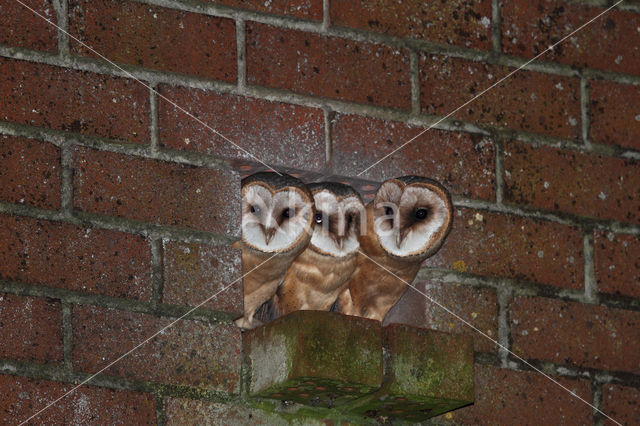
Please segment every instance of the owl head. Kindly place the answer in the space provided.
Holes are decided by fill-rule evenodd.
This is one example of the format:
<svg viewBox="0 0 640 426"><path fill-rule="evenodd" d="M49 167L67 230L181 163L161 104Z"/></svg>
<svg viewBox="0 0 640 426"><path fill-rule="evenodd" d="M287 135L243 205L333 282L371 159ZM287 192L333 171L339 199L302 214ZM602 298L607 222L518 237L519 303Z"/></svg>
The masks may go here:
<svg viewBox="0 0 640 426"><path fill-rule="evenodd" d="M273 253L290 251L309 241L314 214L313 197L303 182L289 175L270 172L260 172L247 177L242 180L242 240L248 246L259 251Z"/></svg>
<svg viewBox="0 0 640 426"><path fill-rule="evenodd" d="M385 181L379 188L373 201L373 209L374 231L383 249L390 255L403 258L412 257L427 258L436 252L443 243L451 228L453 213L453 208L449 192L438 182L424 177L414 176L405 176Z"/></svg>
<svg viewBox="0 0 640 426"><path fill-rule="evenodd" d="M364 219L364 205L360 196L351 186L334 182L320 182L309 185L309 189L312 193L315 205L313 232L310 247L317 252L334 257L342 257L355 254L359 247L358 234L360 227L360 221Z"/></svg>

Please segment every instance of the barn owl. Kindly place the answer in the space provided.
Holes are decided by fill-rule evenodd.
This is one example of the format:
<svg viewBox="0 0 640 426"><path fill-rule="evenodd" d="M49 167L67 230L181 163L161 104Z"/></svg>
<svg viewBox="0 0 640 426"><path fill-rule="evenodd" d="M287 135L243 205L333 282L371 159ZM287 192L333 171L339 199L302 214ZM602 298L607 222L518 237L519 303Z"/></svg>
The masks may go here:
<svg viewBox="0 0 640 426"><path fill-rule="evenodd" d="M366 206L367 227L366 232L359 235L360 251L358 255L356 270L338 300L339 309L346 314L365 317L382 321L387 313L407 290L407 283L413 282L423 260L434 254L442 245L451 228L453 211L450 195L442 185L430 179L417 176L407 176L386 180L378 190L373 201ZM398 276L391 275L387 270Z"/></svg>
<svg viewBox="0 0 640 426"><path fill-rule="evenodd" d="M303 182L292 176L270 172L260 172L242 179L242 238L232 246L242 250L243 269L246 274L243 279L244 293L244 316L235 321L238 326L247 329L256 327L260 323L253 317L259 307L273 297L288 268L294 260L307 246L311 238L312 222L314 218L313 197Z"/></svg>
<svg viewBox="0 0 640 426"><path fill-rule="evenodd" d="M356 267L359 222L364 213L364 205L358 193L350 186L332 182L322 182L308 185L314 198L315 210L313 232L309 246L296 259L289 268L273 302L275 315L282 315L297 310L329 310L345 287L346 282Z"/></svg>

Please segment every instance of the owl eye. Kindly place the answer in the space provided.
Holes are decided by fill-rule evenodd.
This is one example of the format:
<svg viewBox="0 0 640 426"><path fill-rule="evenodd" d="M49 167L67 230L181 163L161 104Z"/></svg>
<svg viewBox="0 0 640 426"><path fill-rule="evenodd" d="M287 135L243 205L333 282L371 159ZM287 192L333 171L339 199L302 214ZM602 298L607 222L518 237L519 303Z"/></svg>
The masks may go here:
<svg viewBox="0 0 640 426"><path fill-rule="evenodd" d="M349 224L350 225L353 221L353 215L351 214L350 213L347 217L347 224Z"/></svg>
<svg viewBox="0 0 640 426"><path fill-rule="evenodd" d="M393 216L393 209L390 207L386 207L385 210L385 215L389 216Z"/></svg>
<svg viewBox="0 0 640 426"><path fill-rule="evenodd" d="M252 214L256 215L260 215L261 210L260 207L252 205L251 207L250 205L250 210Z"/></svg>
<svg viewBox="0 0 640 426"><path fill-rule="evenodd" d="M282 213L282 216L285 218L290 218L294 216L294 210L289 208L285 208Z"/></svg>
<svg viewBox="0 0 640 426"><path fill-rule="evenodd" d="M415 213L415 218L419 220L424 220L428 215L428 210L424 208L419 208L421 209L417 209Z"/></svg>
<svg viewBox="0 0 640 426"><path fill-rule="evenodd" d="M315 222L319 224L322 223L323 219L323 214L320 212L319 212L315 214L314 218Z"/></svg>

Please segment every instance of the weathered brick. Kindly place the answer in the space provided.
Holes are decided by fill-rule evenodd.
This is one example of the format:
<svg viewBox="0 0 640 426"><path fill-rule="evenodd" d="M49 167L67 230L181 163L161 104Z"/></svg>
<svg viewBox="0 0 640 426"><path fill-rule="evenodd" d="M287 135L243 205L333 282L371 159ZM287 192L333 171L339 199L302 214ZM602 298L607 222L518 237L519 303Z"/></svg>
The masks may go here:
<svg viewBox="0 0 640 426"><path fill-rule="evenodd" d="M640 312L622 310L538 297L521 297L515 299L511 306L510 314L514 352L527 359L535 359L563 364L609 370L626 371L638 374L640 370L640 340L637 333L640 328Z"/></svg>
<svg viewBox="0 0 640 426"><path fill-rule="evenodd" d="M594 244L595 272L598 291L611 294L617 294L640 298L640 237L604 232L595 232Z"/></svg>
<svg viewBox="0 0 640 426"><path fill-rule="evenodd" d="M505 202L522 204L548 210L565 212L605 219L614 219L627 222L640 223L640 194L636 189L640 187L640 162L566 150L545 146L537 147L533 145L515 141L505 145L504 159L505 181Z"/></svg>
<svg viewBox="0 0 640 426"><path fill-rule="evenodd" d="M3 101L0 105L0 119L6 121L116 139L120 139L138 143L147 143L149 139L149 101L148 89L133 80L109 76L10 59L0 58L0 93L3 93Z"/></svg>
<svg viewBox="0 0 640 426"><path fill-rule="evenodd" d="M249 22L247 26L247 82L251 84L289 90L296 92L401 109L410 109L409 57L406 51L385 46L333 37L327 37L296 30L285 29Z"/></svg>
<svg viewBox="0 0 640 426"><path fill-rule="evenodd" d="M241 279L242 271L241 251L222 246L216 247L193 244L165 241L163 245L164 259L164 274L163 303L195 306L217 293L220 294L208 302L202 307L243 315L243 288Z"/></svg>
<svg viewBox="0 0 640 426"><path fill-rule="evenodd" d="M61 363L63 358L62 351L62 316L60 302L56 300L0 293L0 357L15 359L22 361L33 361L47 363Z"/></svg>
<svg viewBox="0 0 640 426"><path fill-rule="evenodd" d="M637 30L640 25L640 17L637 13L613 10L596 20L541 57L541 60L550 60L580 67L588 67L626 73L640 74L640 34ZM516 0L502 3L502 46L505 53L532 58L603 12L606 8L592 7L584 4L553 0Z"/></svg>
<svg viewBox="0 0 640 426"><path fill-rule="evenodd" d="M464 0L441 2L401 2L389 0L375 2L361 1L337 1L331 2L331 24L337 26L348 27L377 32L400 37L408 37L426 40L449 45L456 45L487 50L491 48L491 2L487 0L472 1Z"/></svg>
<svg viewBox="0 0 640 426"><path fill-rule="evenodd" d="M474 350L485 352L497 352L498 347L485 337L475 332L466 324L443 309L439 304L450 310L496 341L498 337L498 311L497 298L495 290L486 288L477 288L456 284L418 282L413 285L428 295L434 302L416 293L416 298L422 301L426 318L426 327L433 329L458 334L472 335L474 340Z"/></svg>
<svg viewBox="0 0 640 426"><path fill-rule="evenodd" d="M274 0L270 1L258 0L203 0L205 1L241 9L246 9L278 15L282 15L312 20L322 20L323 9L322 0Z"/></svg>
<svg viewBox="0 0 640 426"><path fill-rule="evenodd" d="M156 425L155 395L131 391L102 388L84 385L56 403L27 423L31 425L49 424L47 425L61 424L77 426L91 424L121 424ZM0 392L3 396L0 400L0 424L16 424L32 416L72 389L75 385L71 384L6 375L0 375Z"/></svg>
<svg viewBox="0 0 640 426"><path fill-rule="evenodd" d="M211 169L152 160L115 153L77 147L74 154L74 207L84 211L122 217L159 224L193 228L205 231L235 235L239 233L240 188L238 175L231 171Z"/></svg>
<svg viewBox="0 0 640 426"><path fill-rule="evenodd" d="M60 149L52 144L24 138L2 135L0 139L0 186L0 200L12 203L26 204L48 209L59 209L61 204L61 166Z"/></svg>
<svg viewBox="0 0 640 426"><path fill-rule="evenodd" d="M493 199L495 195L494 149L491 139L482 136L431 129L366 172L361 177L380 181L403 175L416 174L430 177L443 183L452 193L483 199ZM337 114L332 120L332 135L333 169L336 174L348 176L358 174L420 133L424 128L411 126L400 122L393 122L352 115Z"/></svg>
<svg viewBox="0 0 640 426"><path fill-rule="evenodd" d="M3 1L0 5L0 14L3 18L3 24L0 28L0 44L31 49L49 51L55 51L57 48L57 31L54 25L49 24L42 18L45 18L55 24L57 23L56 11L53 7L51 0L20 0L43 17L40 17L26 7L16 1Z"/></svg>
<svg viewBox="0 0 640 426"><path fill-rule="evenodd" d="M466 425L489 424L568 424L592 424L592 408L539 373L517 371L476 364L475 369L475 383L476 395L474 405L457 410L435 419L435 424L462 424ZM588 402L592 403L590 384L588 380L577 380L558 377L552 378Z"/></svg>
<svg viewBox="0 0 640 426"><path fill-rule="evenodd" d="M280 417L278 414L255 408L250 408L245 405L235 405L203 401L166 397L163 402L168 426L194 426L218 424L223 425L248 425L287 426L291 424L286 418ZM304 424L328 426L326 423L309 418L304 418Z"/></svg>
<svg viewBox="0 0 640 426"><path fill-rule="evenodd" d="M546 221L462 208L455 213L452 230L440 251L426 262L427 266L441 267L476 274L511 278L562 287L579 289L583 287L583 237L579 229Z"/></svg>
<svg viewBox="0 0 640 426"><path fill-rule="evenodd" d="M151 257L149 243L144 238L115 231L104 230L15 216L0 215L0 241L4 241L0 248L0 278L9 280L94 294L143 300L150 300L150 283Z"/></svg>
<svg viewBox="0 0 640 426"><path fill-rule="evenodd" d="M244 150L270 165L275 164L308 170L323 170L325 163L324 116L320 109L225 94L219 94L212 91L162 85L159 90L162 95L184 108ZM235 159L257 160L225 139L186 115L179 109L160 98L159 103L159 138L161 146L182 150L195 151Z"/></svg>
<svg viewBox="0 0 640 426"><path fill-rule="evenodd" d="M640 112L640 87L607 81L592 80L589 84L590 88L589 93L590 137L593 142L616 145L626 148L640 150Z"/></svg>
<svg viewBox="0 0 640 426"><path fill-rule="evenodd" d="M235 393L239 391L242 347L240 329L234 326L222 325L211 325L184 319L178 321L163 332L122 359L104 372L104 374L152 382L167 383ZM168 318L158 318L151 315L89 306L74 306L72 314L73 339L73 365L76 370L95 373L154 334L176 320Z"/></svg>
<svg viewBox="0 0 640 426"><path fill-rule="evenodd" d="M602 409L606 414L614 419L618 422L627 425L631 425L637 422L640 417L640 406L637 401L640 401L640 389L630 387L611 384L602 384ZM613 425L614 423L608 420L604 420L606 425Z"/></svg>
<svg viewBox="0 0 640 426"><path fill-rule="evenodd" d="M525 70L520 70L452 115L453 118L501 127L561 137L578 138L581 134L580 123L579 80L575 78L557 76ZM423 112L445 116L469 101L516 69L476 62L464 59L424 54L420 58L421 98L421 106Z"/></svg>
<svg viewBox="0 0 640 426"><path fill-rule="evenodd" d="M237 74L236 43L235 25L233 20L186 12L127 1L117 2L102 0L72 0L69 4L69 32L75 37L112 61L179 73L190 74L201 77L235 82ZM94 52L71 39L71 48L74 53L92 57L99 57Z"/></svg>

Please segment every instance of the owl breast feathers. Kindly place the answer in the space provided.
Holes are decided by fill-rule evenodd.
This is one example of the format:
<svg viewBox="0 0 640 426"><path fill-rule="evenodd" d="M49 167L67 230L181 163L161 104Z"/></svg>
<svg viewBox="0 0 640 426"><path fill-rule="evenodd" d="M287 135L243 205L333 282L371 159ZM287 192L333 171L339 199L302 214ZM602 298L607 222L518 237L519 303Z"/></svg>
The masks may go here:
<svg viewBox="0 0 640 426"><path fill-rule="evenodd" d="M258 173L242 180L242 240L233 246L242 249L244 272L245 313L236 323L243 328L252 328L260 323L253 317L264 303L267 320L300 309L327 310L333 307L346 314L382 320L414 279L422 262L440 248L451 228L453 209L449 192L435 180L417 176L406 176L387 180L379 187L373 200L365 206L359 194L350 186L334 182L321 182L308 185L291 176L272 173Z"/></svg>

